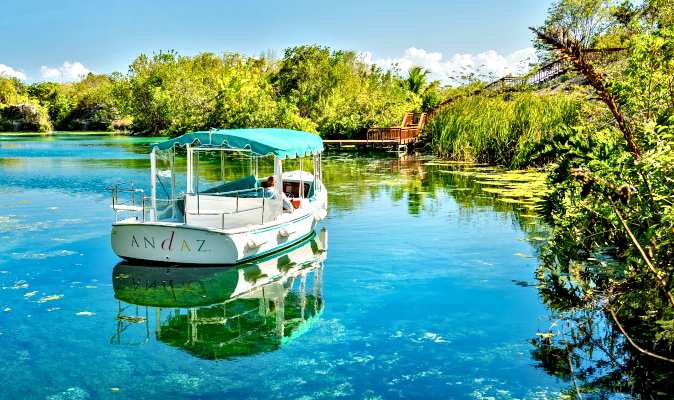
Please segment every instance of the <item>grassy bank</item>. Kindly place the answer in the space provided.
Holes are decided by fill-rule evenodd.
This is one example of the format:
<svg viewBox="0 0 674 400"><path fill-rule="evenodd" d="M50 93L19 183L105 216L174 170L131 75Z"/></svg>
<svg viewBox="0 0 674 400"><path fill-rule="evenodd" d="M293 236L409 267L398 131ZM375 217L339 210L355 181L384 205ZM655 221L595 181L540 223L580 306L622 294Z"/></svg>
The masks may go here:
<svg viewBox="0 0 674 400"><path fill-rule="evenodd" d="M439 156L456 160L484 163L497 164L512 168L517 168L544 164L552 160L536 159L536 153L557 132L565 126L574 124L578 118L580 100L574 96L558 94L549 94L543 95L527 92L493 97L477 96L461 99L441 110L431 121L426 129L431 138L432 148Z"/></svg>
<svg viewBox="0 0 674 400"><path fill-rule="evenodd" d="M0 131L0 136L51 136L53 135L64 136L127 136L130 134L127 132L105 131L49 131L45 132L33 131L24 131L20 132L8 131Z"/></svg>

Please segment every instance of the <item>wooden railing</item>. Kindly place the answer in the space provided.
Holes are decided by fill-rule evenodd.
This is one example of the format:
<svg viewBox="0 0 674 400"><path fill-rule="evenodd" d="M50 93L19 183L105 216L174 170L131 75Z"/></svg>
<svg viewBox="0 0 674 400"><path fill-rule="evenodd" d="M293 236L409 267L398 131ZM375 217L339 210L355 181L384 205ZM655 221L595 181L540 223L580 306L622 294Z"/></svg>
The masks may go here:
<svg viewBox="0 0 674 400"><path fill-rule="evenodd" d="M405 113L401 126L387 127L377 127L368 129L366 136L366 141L387 141L396 142L399 144L407 144L416 140L426 121L426 113Z"/></svg>
<svg viewBox="0 0 674 400"><path fill-rule="evenodd" d="M400 141L412 139L418 136L420 129L417 127L382 127L378 128L370 128L367 133L367 141Z"/></svg>
<svg viewBox="0 0 674 400"><path fill-rule="evenodd" d="M432 118L439 110L459 99L478 95L487 90L494 91L505 90L503 89L515 90L529 86L536 86L553 79L567 72L567 61L563 59L559 59L543 66L538 70L528 75L519 77L507 76L494 81L483 87L468 93L447 98L428 111L428 118ZM603 49L583 49L583 55L591 61L596 61L609 54L620 52L626 50L625 48L605 48Z"/></svg>
<svg viewBox="0 0 674 400"><path fill-rule="evenodd" d="M553 79L567 72L568 66L568 62L564 59L558 59L543 66L532 74L518 77L508 76L501 78L485 86L483 90L499 90L507 88L519 87L527 85L534 86ZM587 49L583 50L583 56L591 61L597 61L607 54L618 52L625 50L624 48L607 48L603 49Z"/></svg>

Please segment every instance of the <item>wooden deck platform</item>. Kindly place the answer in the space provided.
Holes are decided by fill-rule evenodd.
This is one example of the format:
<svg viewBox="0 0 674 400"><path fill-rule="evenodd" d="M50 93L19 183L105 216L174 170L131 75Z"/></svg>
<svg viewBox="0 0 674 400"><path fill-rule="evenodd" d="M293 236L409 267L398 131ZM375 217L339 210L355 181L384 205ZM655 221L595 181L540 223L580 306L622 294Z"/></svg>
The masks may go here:
<svg viewBox="0 0 674 400"><path fill-rule="evenodd" d="M326 139L328 140L323 140L324 144L331 145L337 145L341 146L356 145L381 144L398 144L399 140L390 139L392 140L379 140L357 139Z"/></svg>
<svg viewBox="0 0 674 400"><path fill-rule="evenodd" d="M426 113L411 113L405 113L400 126L386 127L376 127L368 129L364 139L328 139L323 141L326 146L344 147L349 146L368 148L391 148L399 152L407 149L409 145L413 145L416 141L426 121Z"/></svg>

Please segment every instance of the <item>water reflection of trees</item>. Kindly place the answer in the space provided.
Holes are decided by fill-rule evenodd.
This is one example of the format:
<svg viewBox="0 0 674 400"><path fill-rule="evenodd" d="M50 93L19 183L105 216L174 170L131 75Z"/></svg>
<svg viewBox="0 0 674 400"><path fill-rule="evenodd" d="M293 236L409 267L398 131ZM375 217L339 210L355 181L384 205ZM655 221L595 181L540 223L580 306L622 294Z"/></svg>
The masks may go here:
<svg viewBox="0 0 674 400"><path fill-rule="evenodd" d="M613 275L622 269L614 268L610 257L597 255L594 263L581 265L571 261L579 249L569 247L565 241L548 241L545 227L536 216L536 211L525 205L499 201L497 195L484 192L476 179L468 174L447 173L459 169L469 171L476 167L446 164L433 161L336 157L326 161L326 179L330 192L333 209L349 210L372 198L388 195L394 203L406 202L407 210L411 215L434 212L439 202L450 199L458 204L462 215L470 216L477 212L489 211L508 219L526 234L536 253L540 255L541 265L537 271L539 296L551 312L550 329L539 333L532 338L532 357L540 368L569 384L566 393L569 397L577 397L576 388L587 398L613 398L619 394L638 395L645 398L671 398L674 391L674 369L671 364L643 355L631 346L606 310L606 304L592 304L590 298L601 298L611 302L618 320L628 327L636 343L643 343L648 336L645 330L643 336L633 327L653 325L666 318L655 310L646 309L643 298L657 298L650 282L631 282L617 292L596 296L597 292L606 289ZM660 349L664 355L671 353L671 349Z"/></svg>
<svg viewBox="0 0 674 400"><path fill-rule="evenodd" d="M340 156L325 157L325 181L330 193L330 203L331 209L347 211L360 207L365 201L387 194L394 203L405 202L409 214L414 216L424 213L434 213L439 207L441 202L450 199L460 205L459 212L461 216L471 216L478 212L491 211L514 223L520 229L534 238L542 236L543 227L538 222L534 212L520 204L499 201L496 195L484 192L474 178L468 175L449 173L458 170L475 170L476 166L438 163L432 160L415 158L409 159L371 158Z"/></svg>
<svg viewBox="0 0 674 400"><path fill-rule="evenodd" d="M643 300L654 298L653 289L642 282L631 282L629 286L620 288L621 295L606 290L612 281L613 275L621 270L611 259L597 259L595 264L584 264L567 261L554 252L561 244L550 243L543 251L538 272L540 297L552 313L550 328L531 339L533 347L532 356L539 367L569 384L568 394L576 398L577 391L591 398L615 398L619 393L645 398L672 398L674 394L674 370L671 363L651 357L638 351L629 343L615 321L629 329L630 337L638 343L644 343L649 336L648 331L664 316L644 307L652 303ZM670 354L672 349L658 348L659 354Z"/></svg>

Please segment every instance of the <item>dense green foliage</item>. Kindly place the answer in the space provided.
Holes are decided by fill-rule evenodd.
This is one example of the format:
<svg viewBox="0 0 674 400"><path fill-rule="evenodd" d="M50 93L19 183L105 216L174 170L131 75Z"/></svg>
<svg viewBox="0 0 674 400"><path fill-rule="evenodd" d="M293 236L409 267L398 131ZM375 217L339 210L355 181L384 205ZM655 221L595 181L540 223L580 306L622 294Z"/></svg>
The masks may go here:
<svg viewBox="0 0 674 400"><path fill-rule="evenodd" d="M419 66L413 66L409 71L406 82L409 91L422 97L422 110L426 111L437 106L441 99L440 81L434 81L429 84L427 82L429 71Z"/></svg>
<svg viewBox="0 0 674 400"><path fill-rule="evenodd" d="M416 110L420 107L421 100L417 94L408 90L402 78L363 63L358 60L355 53L339 51L331 53L327 48L311 46L302 46L286 50L284 58L279 62L279 71L272 76L272 81L277 89L279 95L298 108L300 117L312 119L317 125L317 130L327 137L340 136L354 137L362 133L368 126L387 126L397 123L405 111Z"/></svg>
<svg viewBox="0 0 674 400"><path fill-rule="evenodd" d="M540 211L552 229L549 241L542 249L542 263L538 271L541 297L556 314L549 331L540 333L532 342L535 346L534 356L547 371L574 384L572 392L628 393L646 398L671 398L674 375L674 299L671 292L674 281L674 88L674 27L671 23L672 1L647 1L639 5L631 5L628 21L616 18L605 31L615 32L616 27L630 27L631 31L624 30L627 49L621 61L603 71L591 65L575 51L585 42L560 25L543 26L540 37L549 47L565 54L586 78L597 96L586 102L578 122L562 130L549 142L543 154L555 160L550 168L548 193ZM606 12L616 6L608 3Z"/></svg>
<svg viewBox="0 0 674 400"><path fill-rule="evenodd" d="M6 78L0 75L0 131L10 131L19 130L16 128L28 127L30 130L42 132L49 131L52 127L49 118L47 109L35 99L29 96L24 85L16 79Z"/></svg>
<svg viewBox="0 0 674 400"><path fill-rule="evenodd" d="M118 99L113 96L121 78L117 73L110 76L90 74L78 82L59 84L51 82L44 82L27 85L15 79L10 79L0 76L0 130L47 131L52 129L67 130L105 130L112 129L114 121L122 121L118 112ZM29 122L33 110L40 115L40 122L39 126ZM9 110L18 110L10 115Z"/></svg>
<svg viewBox="0 0 674 400"><path fill-rule="evenodd" d="M535 94L527 92L502 96L475 96L462 98L437 113L428 125L427 130L431 137L433 148L439 155L453 159L495 164L516 168L531 165L541 165L552 160L545 158L533 159L541 144L549 141L560 129L577 121L581 102L576 96L553 94Z"/></svg>
<svg viewBox="0 0 674 400"><path fill-rule="evenodd" d="M15 80L0 77L0 108L29 102L48 113L48 121L57 130L107 130L120 129L149 134L178 134L186 131L213 128L270 127L284 127L318 132L325 136L358 137L370 126L386 126L398 123L404 112L415 111L433 104L439 97L439 83L426 83L426 77L419 68L410 71L416 82L411 88L409 80L360 61L355 53L350 51L334 51L320 46L301 46L286 50L283 58L277 61L264 57L247 57L237 54L217 55L205 52L192 57L178 55L174 52L160 52L151 56L141 55L131 63L128 74L90 75L75 83L60 83L46 82L27 85ZM40 130L51 129L47 123Z"/></svg>

